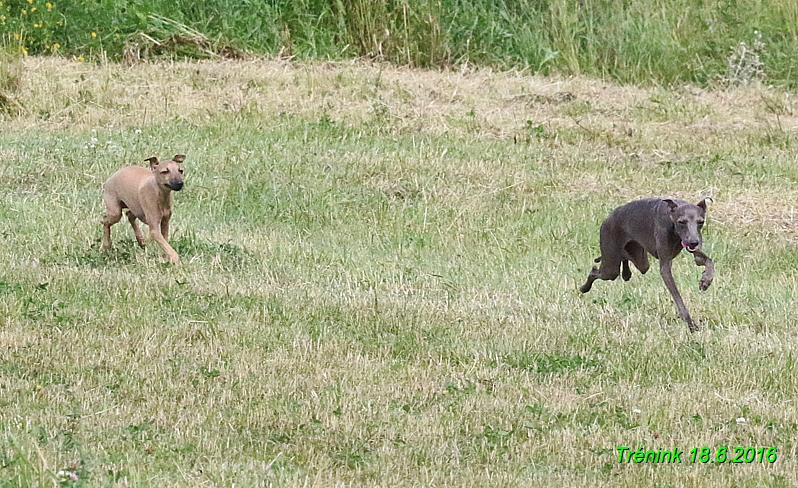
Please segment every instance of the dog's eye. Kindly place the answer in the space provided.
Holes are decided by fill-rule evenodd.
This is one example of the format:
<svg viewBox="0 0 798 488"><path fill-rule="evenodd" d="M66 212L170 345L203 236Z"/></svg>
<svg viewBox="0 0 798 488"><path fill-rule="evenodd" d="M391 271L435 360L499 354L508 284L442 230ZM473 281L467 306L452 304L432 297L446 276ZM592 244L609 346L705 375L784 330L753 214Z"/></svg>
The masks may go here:
<svg viewBox="0 0 798 488"><path fill-rule="evenodd" d="M685 220L678 220L677 223L681 225L686 225L687 223L687 221Z"/></svg>
<svg viewBox="0 0 798 488"><path fill-rule="evenodd" d="M184 170L183 169L179 169L178 172L181 174L183 174Z"/></svg>
<svg viewBox="0 0 798 488"><path fill-rule="evenodd" d="M703 220L699 220L698 222L697 220L697 225L699 226L703 226L705 222Z"/></svg>
<svg viewBox="0 0 798 488"><path fill-rule="evenodd" d="M169 171L167 170L163 170L159 173L164 174L168 174Z"/></svg>

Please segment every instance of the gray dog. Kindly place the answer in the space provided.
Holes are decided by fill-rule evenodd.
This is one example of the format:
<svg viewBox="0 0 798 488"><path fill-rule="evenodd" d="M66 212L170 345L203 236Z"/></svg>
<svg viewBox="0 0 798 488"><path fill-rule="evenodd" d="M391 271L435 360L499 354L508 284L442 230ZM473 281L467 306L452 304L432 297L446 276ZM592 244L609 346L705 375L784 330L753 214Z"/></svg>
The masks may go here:
<svg viewBox="0 0 798 488"><path fill-rule="evenodd" d="M682 200L648 198L635 201L616 208L600 226L600 242L601 256L594 261L601 262L600 268L593 266L585 283L579 288L582 293L589 292L595 279L614 280L621 274L626 282L631 276L629 261L644 275L649 269L648 253L660 260L660 273L677 307L679 316L687 323L691 332L699 330L691 318L676 286L671 269L672 260L684 249L693 254L696 265L706 266L698 286L701 291L706 290L712 282L714 273L714 262L701 251L702 239L701 229L705 220L707 198L695 205Z"/></svg>

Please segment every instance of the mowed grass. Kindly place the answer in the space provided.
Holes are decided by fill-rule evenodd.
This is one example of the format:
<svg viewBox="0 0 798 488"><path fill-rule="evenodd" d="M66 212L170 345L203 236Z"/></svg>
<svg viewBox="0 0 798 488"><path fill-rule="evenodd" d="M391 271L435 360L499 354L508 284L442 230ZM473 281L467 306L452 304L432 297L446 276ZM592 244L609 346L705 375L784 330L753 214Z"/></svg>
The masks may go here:
<svg viewBox="0 0 798 488"><path fill-rule="evenodd" d="M796 105L792 94L759 87L716 93L693 89L639 89L579 78L547 78L483 71L424 71L356 63L218 62L98 66L55 59L26 58L19 97L24 113L4 118L0 144L0 486L417 486L794 486L798 479L795 433L798 426L795 335L798 257L798 162L795 155ZM676 280L701 332L690 335L655 269L629 282L598 282L587 296L577 292L598 252L598 225L614 207L638 197L662 195L692 200L712 195L703 247L716 263L716 280L706 293L696 289L702 271L684 254L673 263ZM157 244L138 250L126 221L113 227L114 251L100 251L101 184L119 166L186 153L186 188L175 196L172 242L183 263L166 265ZM689 462L691 447L778 447L776 463L720 464ZM681 465L618 464L617 446L684 450Z"/></svg>

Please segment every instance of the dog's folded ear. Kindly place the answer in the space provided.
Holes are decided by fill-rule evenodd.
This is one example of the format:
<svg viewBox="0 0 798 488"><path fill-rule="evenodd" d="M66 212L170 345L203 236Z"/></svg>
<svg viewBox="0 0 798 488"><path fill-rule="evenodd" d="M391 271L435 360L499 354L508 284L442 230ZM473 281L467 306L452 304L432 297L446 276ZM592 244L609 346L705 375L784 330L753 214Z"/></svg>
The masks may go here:
<svg viewBox="0 0 798 488"><path fill-rule="evenodd" d="M700 201L697 205L699 207L703 210L706 211L706 205L707 201L711 202L715 202L714 201L711 197L706 197Z"/></svg>
<svg viewBox="0 0 798 488"><path fill-rule="evenodd" d="M671 211L675 210L678 206L676 202L675 202L671 199L663 199L664 202L668 204L669 208Z"/></svg>
<svg viewBox="0 0 798 488"><path fill-rule="evenodd" d="M178 163L183 163L186 158L186 156L181 154L177 154L171 159L174 161Z"/></svg>
<svg viewBox="0 0 798 488"><path fill-rule="evenodd" d="M150 167L153 167L159 164L158 158L156 157L151 157L144 160L147 161L150 163Z"/></svg>

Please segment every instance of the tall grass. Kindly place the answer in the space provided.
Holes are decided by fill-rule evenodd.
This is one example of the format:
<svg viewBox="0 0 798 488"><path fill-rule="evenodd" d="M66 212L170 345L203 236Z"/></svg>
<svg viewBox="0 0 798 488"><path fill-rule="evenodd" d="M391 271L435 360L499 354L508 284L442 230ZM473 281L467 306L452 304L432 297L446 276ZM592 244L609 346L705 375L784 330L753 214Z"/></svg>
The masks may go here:
<svg viewBox="0 0 798 488"><path fill-rule="evenodd" d="M113 59L122 59L128 49L143 50L145 55L212 56L234 48L259 54L331 59L365 56L418 67L469 63L507 68L527 68L535 72L581 73L635 83L676 84L686 82L708 85L724 74L733 47L761 35L765 48L761 55L768 82L795 87L798 39L798 3L788 0L762 1L646 0L380 0L236 0L210 0L202 2L187 0L106 0L100 3L11 0L0 5L0 33L18 37L30 53L61 53L85 57L105 55Z"/></svg>

